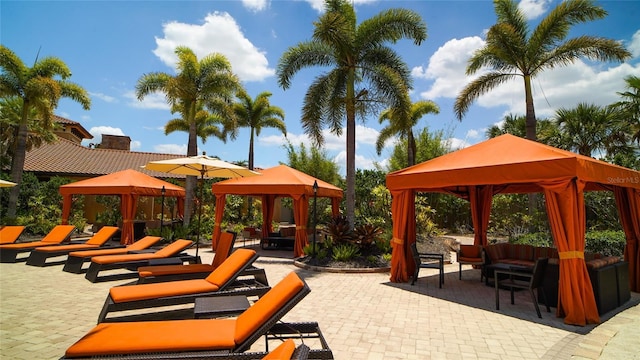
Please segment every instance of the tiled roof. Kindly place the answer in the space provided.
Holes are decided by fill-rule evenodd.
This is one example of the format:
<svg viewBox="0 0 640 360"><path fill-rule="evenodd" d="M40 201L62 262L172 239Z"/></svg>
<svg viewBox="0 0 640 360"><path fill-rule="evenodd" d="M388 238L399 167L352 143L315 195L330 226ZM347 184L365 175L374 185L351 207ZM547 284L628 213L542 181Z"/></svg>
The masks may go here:
<svg viewBox="0 0 640 360"><path fill-rule="evenodd" d="M148 162L183 157L182 155L141 152L97 148L93 149L85 147L60 137L58 142L51 144L47 144L27 152L25 162L24 171L45 174L67 176L100 176L127 169L134 169L155 177L164 178L184 178L184 175L177 175L145 170L140 167Z"/></svg>
<svg viewBox="0 0 640 360"><path fill-rule="evenodd" d="M75 121L62 117L58 115L53 115L54 119L55 122L61 124L70 126L77 131L80 138L81 139L92 139L93 137L81 124Z"/></svg>

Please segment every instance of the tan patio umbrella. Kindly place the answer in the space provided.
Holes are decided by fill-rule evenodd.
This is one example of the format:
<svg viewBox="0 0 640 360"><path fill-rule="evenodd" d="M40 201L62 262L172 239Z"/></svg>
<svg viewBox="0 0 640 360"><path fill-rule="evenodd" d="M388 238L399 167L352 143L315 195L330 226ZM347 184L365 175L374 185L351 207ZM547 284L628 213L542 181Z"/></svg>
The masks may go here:
<svg viewBox="0 0 640 360"><path fill-rule="evenodd" d="M143 168L150 170L168 173L196 176L200 176L202 181L204 177L215 178L234 178L256 176L261 174L253 171L247 168L220 160L220 159L209 157L203 153L203 155L148 162ZM198 218L198 227L196 243L196 258L198 255L201 216L202 208L203 188L201 185L200 194L200 200Z"/></svg>
<svg viewBox="0 0 640 360"><path fill-rule="evenodd" d="M0 178L0 187L12 187L17 185L18 184L9 181L1 180Z"/></svg>

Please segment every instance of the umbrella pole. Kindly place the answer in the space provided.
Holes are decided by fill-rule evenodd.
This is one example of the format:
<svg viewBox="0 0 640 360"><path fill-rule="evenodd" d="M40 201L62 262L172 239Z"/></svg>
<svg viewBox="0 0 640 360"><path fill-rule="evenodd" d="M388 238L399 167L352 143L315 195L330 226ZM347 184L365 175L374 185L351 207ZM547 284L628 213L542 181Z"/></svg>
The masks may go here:
<svg viewBox="0 0 640 360"><path fill-rule="evenodd" d="M202 210L203 194L203 182L204 172L201 173L200 194L199 208L198 215L198 223L196 243L196 259L198 258L199 244L200 233L201 217Z"/></svg>

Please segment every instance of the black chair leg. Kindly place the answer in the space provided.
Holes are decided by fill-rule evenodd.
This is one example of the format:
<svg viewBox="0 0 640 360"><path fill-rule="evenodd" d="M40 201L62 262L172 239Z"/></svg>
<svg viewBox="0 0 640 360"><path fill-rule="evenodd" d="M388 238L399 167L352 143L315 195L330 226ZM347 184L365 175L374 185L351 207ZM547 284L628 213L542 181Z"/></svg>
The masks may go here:
<svg viewBox="0 0 640 360"><path fill-rule="evenodd" d="M419 271L419 267L414 273L413 278L411 285L414 285L417 279Z"/></svg>
<svg viewBox="0 0 640 360"><path fill-rule="evenodd" d="M528 290L530 291L531 297L535 307L537 314L539 318L542 318L538 303L535 296L533 289Z"/></svg>

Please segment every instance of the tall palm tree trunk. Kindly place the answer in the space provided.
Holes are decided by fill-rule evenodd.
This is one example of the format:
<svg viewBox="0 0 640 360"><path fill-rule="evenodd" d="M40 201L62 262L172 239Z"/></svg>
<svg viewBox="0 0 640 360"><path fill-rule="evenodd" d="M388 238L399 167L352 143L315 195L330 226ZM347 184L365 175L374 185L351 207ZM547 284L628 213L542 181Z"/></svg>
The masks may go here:
<svg viewBox="0 0 640 360"><path fill-rule="evenodd" d="M189 227L194 209L195 190L198 179L194 176L186 176L185 193L186 198L184 212L184 227ZM187 152L187 156L197 156L197 135L196 122L191 119L189 121L189 131ZM195 112L191 112L186 116L193 116Z"/></svg>
<svg viewBox="0 0 640 360"><path fill-rule="evenodd" d="M535 112L532 93L531 84L531 79L530 75L525 75L524 78L525 91L526 113L526 120L525 124L526 132L526 138L537 142L536 119ZM528 212L529 216L533 217L535 213L537 202L538 197L536 193L528 193L528 199L529 207Z"/></svg>
<svg viewBox="0 0 640 360"><path fill-rule="evenodd" d="M17 209L17 202L19 197L25 160L26 156L26 143L28 131L27 124L30 107L26 99L23 104L20 125L19 125L12 163L11 170L11 180L17 184L19 184L10 189L7 212L7 216L10 220L16 217Z"/></svg>
<svg viewBox="0 0 640 360"><path fill-rule="evenodd" d="M254 168L254 129L252 126L250 129L249 157L248 155L248 168L251 170L255 169ZM253 221L253 197L249 196L247 197L248 211L248 216L249 220Z"/></svg>
<svg viewBox="0 0 640 360"><path fill-rule="evenodd" d="M355 203L356 199L355 194L355 152L356 148L355 144L356 136L355 109L355 70L352 69L349 73L349 78L347 82L346 101L346 114L347 118L346 125L346 209L347 213L346 215L350 228L353 229L355 222Z"/></svg>
<svg viewBox="0 0 640 360"><path fill-rule="evenodd" d="M416 151L416 146L414 137L412 131L409 131L407 137L407 145L408 143L407 154L408 166L413 166L415 163L415 158L417 150Z"/></svg>

